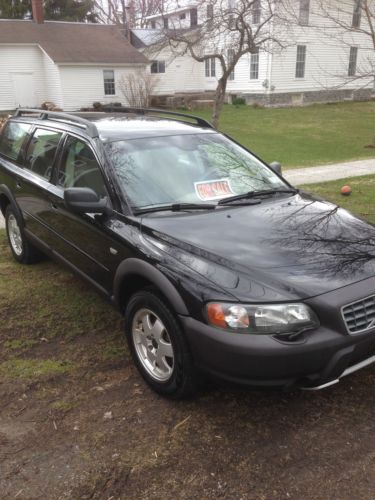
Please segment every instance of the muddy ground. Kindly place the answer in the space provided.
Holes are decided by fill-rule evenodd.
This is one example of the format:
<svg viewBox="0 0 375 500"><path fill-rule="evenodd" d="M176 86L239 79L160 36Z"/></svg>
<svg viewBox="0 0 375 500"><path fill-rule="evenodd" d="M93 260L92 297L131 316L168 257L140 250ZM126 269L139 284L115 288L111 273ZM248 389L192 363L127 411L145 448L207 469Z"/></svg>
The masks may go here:
<svg viewBox="0 0 375 500"><path fill-rule="evenodd" d="M4 232L0 233L0 499L39 499L212 499L344 499L375 498L375 367L371 367L343 381L338 385L319 393L261 391L213 385L204 389L192 400L180 402L168 401L156 395L144 385L130 359L122 336L122 320L116 312L81 281L60 267L48 261L32 267L23 267L14 263L6 246Z"/></svg>

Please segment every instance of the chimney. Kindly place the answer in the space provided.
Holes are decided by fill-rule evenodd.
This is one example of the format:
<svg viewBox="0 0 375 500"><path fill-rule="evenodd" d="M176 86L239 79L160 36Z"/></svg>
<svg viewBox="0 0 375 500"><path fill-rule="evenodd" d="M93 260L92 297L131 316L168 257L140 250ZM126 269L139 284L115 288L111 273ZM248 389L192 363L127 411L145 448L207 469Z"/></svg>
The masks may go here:
<svg viewBox="0 0 375 500"><path fill-rule="evenodd" d="M33 21L39 24L43 24L44 22L43 1L44 0L32 0L32 15Z"/></svg>

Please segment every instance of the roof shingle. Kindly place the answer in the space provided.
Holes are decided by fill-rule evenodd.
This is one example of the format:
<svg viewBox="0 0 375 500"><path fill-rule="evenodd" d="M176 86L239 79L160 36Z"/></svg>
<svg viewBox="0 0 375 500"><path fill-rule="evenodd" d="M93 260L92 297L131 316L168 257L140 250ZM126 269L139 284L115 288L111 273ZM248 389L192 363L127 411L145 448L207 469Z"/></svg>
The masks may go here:
<svg viewBox="0 0 375 500"><path fill-rule="evenodd" d="M42 24L37 24L32 21L14 20L0 20L0 43L39 44L55 63L66 63L119 64L144 64L148 62L147 58L130 44L117 26L111 25L59 22L47 21Z"/></svg>

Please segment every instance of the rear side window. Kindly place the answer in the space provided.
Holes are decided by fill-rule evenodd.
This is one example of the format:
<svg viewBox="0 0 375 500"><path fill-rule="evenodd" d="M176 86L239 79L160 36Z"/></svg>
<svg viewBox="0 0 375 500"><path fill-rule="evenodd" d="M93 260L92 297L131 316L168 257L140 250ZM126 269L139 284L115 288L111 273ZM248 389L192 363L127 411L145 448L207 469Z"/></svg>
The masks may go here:
<svg viewBox="0 0 375 500"><path fill-rule="evenodd" d="M50 181L54 160L58 145L62 135L62 133L40 129L36 129L34 134L27 149L25 163L25 168Z"/></svg>
<svg viewBox="0 0 375 500"><path fill-rule="evenodd" d="M20 123L9 121L0 136L0 153L12 160L17 161L19 158L21 150L23 145L26 141L31 128L31 126L27 124Z"/></svg>

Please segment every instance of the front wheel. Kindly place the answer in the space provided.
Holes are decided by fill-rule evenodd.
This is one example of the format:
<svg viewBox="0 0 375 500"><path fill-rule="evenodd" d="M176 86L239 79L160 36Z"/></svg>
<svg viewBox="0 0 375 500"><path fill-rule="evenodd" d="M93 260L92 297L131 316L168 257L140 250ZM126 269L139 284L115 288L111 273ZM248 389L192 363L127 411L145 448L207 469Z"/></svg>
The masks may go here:
<svg viewBox="0 0 375 500"><path fill-rule="evenodd" d="M5 214L6 228L9 244L14 258L19 262L25 264L32 264L42 259L42 255L26 238L22 225L16 212L11 205L8 205Z"/></svg>
<svg viewBox="0 0 375 500"><path fill-rule="evenodd" d="M175 316L167 305L154 293L147 291L141 291L132 296L126 308L125 317L125 329L129 347L135 362L141 374L148 384L157 392L163 395L175 398L182 398L192 394L195 389L195 377L192 359L183 333Z"/></svg>

